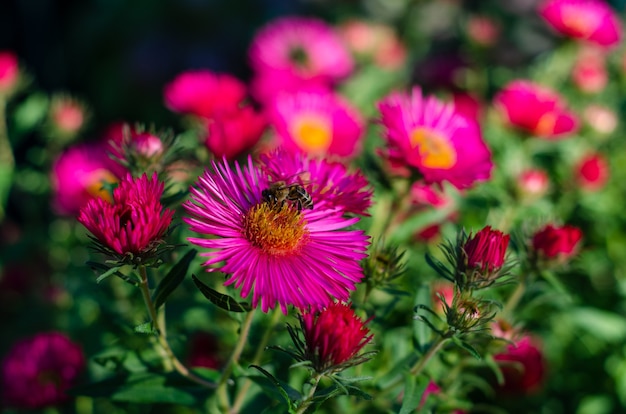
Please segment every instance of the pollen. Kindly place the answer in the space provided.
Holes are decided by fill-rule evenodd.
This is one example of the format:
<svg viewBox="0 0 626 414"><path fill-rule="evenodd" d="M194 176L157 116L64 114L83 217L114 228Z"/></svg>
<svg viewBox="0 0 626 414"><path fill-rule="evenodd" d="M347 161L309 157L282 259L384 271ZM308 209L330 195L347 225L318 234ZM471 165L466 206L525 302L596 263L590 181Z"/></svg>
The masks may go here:
<svg viewBox="0 0 626 414"><path fill-rule="evenodd" d="M290 206L286 205L281 208L277 208L267 203L261 203L251 208L244 217L243 226L245 237L251 244L271 255L282 256L298 252L303 245L307 242L309 233L305 221L300 212Z"/></svg>
<svg viewBox="0 0 626 414"><path fill-rule="evenodd" d="M418 127L410 135L410 142L413 147L417 147L421 158L421 164L425 167L429 168L448 169L453 167L456 163L456 152L453 146L447 137L428 128Z"/></svg>

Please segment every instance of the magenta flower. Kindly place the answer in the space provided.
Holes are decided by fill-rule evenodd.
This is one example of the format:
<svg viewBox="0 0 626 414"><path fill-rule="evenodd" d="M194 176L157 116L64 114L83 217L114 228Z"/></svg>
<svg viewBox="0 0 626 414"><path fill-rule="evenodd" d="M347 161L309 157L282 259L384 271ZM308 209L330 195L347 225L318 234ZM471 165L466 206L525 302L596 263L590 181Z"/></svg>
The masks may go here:
<svg viewBox="0 0 626 414"><path fill-rule="evenodd" d="M205 143L207 147L216 158L220 158L225 157L230 160L234 159L238 156L252 149L259 141L265 129L267 123L265 117L255 111L250 107L245 107L235 110L229 113L225 113L217 116L213 119L207 121L207 135Z"/></svg>
<svg viewBox="0 0 626 414"><path fill-rule="evenodd" d="M378 104L382 117L380 121L385 128L385 137L387 141L386 153L392 164L413 168L422 174L426 183L437 183L448 181L459 189L466 188L478 181L490 178L493 165L490 152L483 140L477 123L469 120L457 112L452 104L446 104L433 97L423 98L420 88L416 87L411 94L393 93Z"/></svg>
<svg viewBox="0 0 626 414"><path fill-rule="evenodd" d="M50 105L49 114L50 124L56 131L62 135L71 136L77 134L79 130L83 128L87 119L87 112L84 104L78 100L69 96L63 95L57 95L52 98Z"/></svg>
<svg viewBox="0 0 626 414"><path fill-rule="evenodd" d="M108 156L105 145L101 143L83 143L69 148L56 159L52 167L51 178L54 197L53 205L57 213L65 215L75 215L90 199L97 197L111 202L111 195L106 189L119 181L121 166L117 164Z"/></svg>
<svg viewBox="0 0 626 414"><path fill-rule="evenodd" d="M80 346L73 342L66 336L58 331L57 332L40 333L15 343L4 358L2 362L2 393L3 401L9 406L18 408L35 409L60 404L69 398L65 392L74 385L77 378L85 366L85 360Z"/></svg>
<svg viewBox="0 0 626 414"><path fill-rule="evenodd" d="M265 101L281 91L295 92L308 85L313 85L321 87L330 86L350 73L353 67L352 58L339 37L329 25L320 19L300 17L284 17L269 23L258 32L252 42L249 52L250 63L257 76L257 80L253 81L253 88L258 99Z"/></svg>
<svg viewBox="0 0 626 414"><path fill-rule="evenodd" d="M166 106L172 111L188 115L194 115L199 117L210 118L224 111L229 112L237 108L239 104L246 96L246 88L243 82L228 74L219 74L206 70L191 70L180 74L171 82L165 86L164 95Z"/></svg>
<svg viewBox="0 0 626 414"><path fill-rule="evenodd" d="M539 9L540 16L553 28L560 33L573 38L583 40L606 47L614 46L621 41L621 27L617 15L605 1L601 0L547 0L542 3Z"/></svg>
<svg viewBox="0 0 626 414"><path fill-rule="evenodd" d="M366 211L371 205L371 199L373 191L364 175L360 171L349 172L344 164L308 157L304 154L288 152L280 149L271 153L260 155L260 166L263 172L269 177L272 182L283 181L289 184L296 183L301 184L311 196L314 206L341 210L346 213L351 213L359 215L367 215Z"/></svg>
<svg viewBox="0 0 626 414"><path fill-rule="evenodd" d="M511 125L526 131L536 136L548 139L559 139L576 132L578 128L578 119L574 114L565 109L565 104L557 93L549 89L529 81L521 80L515 80L505 86L494 99L495 107Z"/></svg>
<svg viewBox="0 0 626 414"><path fill-rule="evenodd" d="M150 180L145 173L141 178L133 179L129 174L113 191L113 202L98 198L90 200L81 210L77 220L85 226L104 247L121 256L127 255L145 257L154 254L156 248L160 245L174 214L173 210L164 209L160 201L164 188L164 183L159 181L155 172Z"/></svg>
<svg viewBox="0 0 626 414"><path fill-rule="evenodd" d="M334 155L345 157L354 156L361 148L361 142L364 130L363 121L360 114L346 102L338 96L331 93L319 92L317 93L298 93L291 95L283 94L276 98L268 111L268 118L276 132L280 145L291 151L301 151L315 156Z"/></svg>
<svg viewBox="0 0 626 414"><path fill-rule="evenodd" d="M348 366L365 361L355 361L357 355L373 338L365 323L355 315L354 311L348 304L334 303L318 312L303 312L301 324L304 336L305 347L302 358L311 362L314 370L319 373L341 370Z"/></svg>
<svg viewBox="0 0 626 414"><path fill-rule="evenodd" d="M507 345L505 352L495 355L494 358L498 363L504 377L504 383L499 390L509 393L518 394L528 394L539 390L545 378L546 364L541 347L536 339L526 335L513 344Z"/></svg>
<svg viewBox="0 0 626 414"><path fill-rule="evenodd" d="M0 95L7 95L14 91L17 86L20 77L18 57L13 52L9 51L0 51Z"/></svg>
<svg viewBox="0 0 626 414"><path fill-rule="evenodd" d="M597 191L603 188L606 184L610 176L608 160L601 154L592 152L584 155L578 162L575 168L576 178L578 184L583 190L590 191Z"/></svg>
<svg viewBox="0 0 626 414"><path fill-rule="evenodd" d="M259 302L264 313L278 303L285 314L290 304L300 309L325 307L334 299L347 300L350 292L364 276L358 261L366 256L367 236L359 230L340 230L357 222L359 218L343 218L341 210L328 210L318 206L300 211L289 203L279 207L263 198L263 191L268 189L271 183L249 159L247 167L236 164L233 171L226 162L214 163L212 171L207 171L198 179L197 187L191 189L191 199L183 204L190 216L184 219L194 231L211 237L205 238L188 238L192 243L211 250L202 254L209 259L205 262L209 272L220 271L229 275L225 283L241 289L241 296L245 298L252 292L252 306L256 307Z"/></svg>

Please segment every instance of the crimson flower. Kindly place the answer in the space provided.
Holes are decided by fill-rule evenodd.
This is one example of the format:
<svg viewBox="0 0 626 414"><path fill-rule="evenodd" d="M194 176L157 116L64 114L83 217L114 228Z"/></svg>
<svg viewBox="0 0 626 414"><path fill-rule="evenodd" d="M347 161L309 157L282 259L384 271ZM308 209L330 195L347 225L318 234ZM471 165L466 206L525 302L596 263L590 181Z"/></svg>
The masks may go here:
<svg viewBox="0 0 626 414"><path fill-rule="evenodd" d="M532 238L532 250L539 256L550 260L565 261L573 256L577 250L582 237L582 231L576 227L567 225L560 227L549 224L534 234Z"/></svg>
<svg viewBox="0 0 626 414"><path fill-rule="evenodd" d="M484 272L492 272L496 271L502 267L504 263L504 259L508 245L510 237L497 230L492 230L490 226L487 226L474 235L470 235L463 248L467 256L467 264L469 269L479 269Z"/></svg>
<svg viewBox="0 0 626 414"><path fill-rule="evenodd" d="M39 333L14 344L2 362L1 374L2 378L2 400L11 407L32 409L55 405L64 402L69 397L64 393L74 385L76 379L85 366L85 360L80 346L60 332Z"/></svg>
<svg viewBox="0 0 626 414"><path fill-rule="evenodd" d="M508 345L505 352L495 355L494 358L499 364L504 378L504 382L500 388L501 391L516 394L527 394L536 391L541 385L545 376L545 361L540 347L536 340L527 335L513 344Z"/></svg>
<svg viewBox="0 0 626 414"><path fill-rule="evenodd" d="M355 315L354 311L348 304L334 303L319 312L305 312L301 318L301 325L304 337L304 345L301 359L310 361L314 370L319 373L331 373L340 371L348 367L362 363L368 359L364 354L357 355L365 345L369 343L373 337L363 321Z"/></svg>
<svg viewBox="0 0 626 414"><path fill-rule="evenodd" d="M168 209L164 209L160 201L165 185L159 181L155 172L150 180L145 173L141 178L133 179L129 174L113 191L113 203L100 198L91 199L81 210L77 220L90 231L99 243L100 250L113 255L128 256L131 260L135 257L144 258L157 255L157 249L171 222L174 212Z"/></svg>

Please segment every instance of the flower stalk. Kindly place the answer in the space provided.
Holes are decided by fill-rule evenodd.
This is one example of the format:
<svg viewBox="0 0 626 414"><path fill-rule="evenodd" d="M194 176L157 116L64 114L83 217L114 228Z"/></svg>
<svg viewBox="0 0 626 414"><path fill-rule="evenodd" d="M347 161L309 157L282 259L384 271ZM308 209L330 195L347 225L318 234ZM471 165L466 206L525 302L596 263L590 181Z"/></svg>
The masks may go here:
<svg viewBox="0 0 626 414"><path fill-rule="evenodd" d="M216 387L216 384L205 380L191 372L176 356L170 346L164 333L165 331L164 327L159 323L160 319L158 315L150 294L148 282L147 271L145 266L139 266L140 282L139 286L142 292L143 299L150 316L152 327L155 332L159 344L165 352L172 366L179 374L193 382L206 388L212 389Z"/></svg>

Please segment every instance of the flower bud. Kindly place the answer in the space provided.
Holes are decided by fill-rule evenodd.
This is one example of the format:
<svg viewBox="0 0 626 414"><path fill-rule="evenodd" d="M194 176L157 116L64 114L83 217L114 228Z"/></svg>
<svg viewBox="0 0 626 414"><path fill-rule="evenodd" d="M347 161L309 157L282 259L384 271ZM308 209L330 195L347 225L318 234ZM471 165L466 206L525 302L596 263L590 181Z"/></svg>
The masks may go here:
<svg viewBox="0 0 626 414"><path fill-rule="evenodd" d="M537 169L529 169L522 172L517 178L516 183L516 187L520 198L524 201L530 202L542 197L547 193L550 184L548 175L545 171Z"/></svg>
<svg viewBox="0 0 626 414"><path fill-rule="evenodd" d="M568 260L577 253L582 236L582 231L575 227L567 225L561 227L557 227L551 224L550 223L534 234L531 243L531 248L537 258L558 262L564 262Z"/></svg>
<svg viewBox="0 0 626 414"><path fill-rule="evenodd" d="M546 365L541 348L537 341L530 336L526 335L519 340L512 344L507 345L505 352L495 355L494 359L498 362L504 378L503 386L499 387L501 391L514 394L528 394L538 390L540 388L545 376Z"/></svg>
<svg viewBox="0 0 626 414"><path fill-rule="evenodd" d="M499 271L503 268L505 261L505 257L510 237L497 230L492 230L490 226L487 226L472 236L471 234L462 247L465 257L465 265L463 275L463 280L458 280L457 283L462 290L467 287L472 288L483 288L491 285L500 277L504 275Z"/></svg>
<svg viewBox="0 0 626 414"><path fill-rule="evenodd" d="M361 363L369 359L364 355L358 355L362 348L371 341L373 337L363 321L356 315L349 305L340 303L334 303L319 312L306 312L301 317L301 327L304 338L304 349L299 349L300 353L298 359L311 362L311 367L318 373L330 374Z"/></svg>
<svg viewBox="0 0 626 414"><path fill-rule="evenodd" d="M609 178L609 170L608 161L600 153L589 153L584 156L577 164L575 168L576 178L579 185L583 190L590 191L598 191L604 187Z"/></svg>

